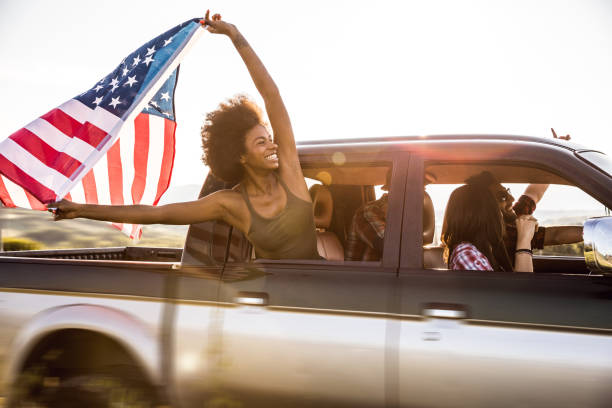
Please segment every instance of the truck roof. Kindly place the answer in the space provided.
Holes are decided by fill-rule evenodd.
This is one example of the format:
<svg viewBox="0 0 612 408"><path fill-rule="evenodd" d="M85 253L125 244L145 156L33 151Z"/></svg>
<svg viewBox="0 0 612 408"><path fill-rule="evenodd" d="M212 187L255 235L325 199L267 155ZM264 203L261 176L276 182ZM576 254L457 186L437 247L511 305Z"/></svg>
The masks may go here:
<svg viewBox="0 0 612 408"><path fill-rule="evenodd" d="M453 142L461 141L478 143L484 141L510 142L511 143L522 142L537 143L555 146L575 151L586 150L592 150L580 145L560 139L515 135L479 134L450 134L448 135L401 136L387 136L356 138L309 140L297 142L298 147L334 145L357 146L366 144L389 145L403 145L413 143L420 143L430 141L439 143L444 141Z"/></svg>

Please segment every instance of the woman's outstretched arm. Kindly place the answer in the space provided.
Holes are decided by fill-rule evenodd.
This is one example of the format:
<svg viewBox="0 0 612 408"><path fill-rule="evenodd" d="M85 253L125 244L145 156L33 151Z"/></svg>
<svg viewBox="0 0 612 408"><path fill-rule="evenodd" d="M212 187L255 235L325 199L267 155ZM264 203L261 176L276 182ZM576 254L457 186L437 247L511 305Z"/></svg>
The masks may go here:
<svg viewBox="0 0 612 408"><path fill-rule="evenodd" d="M139 224L160 224L183 225L213 220L222 220L244 230L244 221L240 215L240 208L241 202L237 193L229 191L219 191L195 201L168 204L160 206L142 205L108 205L80 204L65 200L48 205L48 210L53 212L56 222L63 219L84 218L112 222Z"/></svg>
<svg viewBox="0 0 612 408"><path fill-rule="evenodd" d="M234 25L221 20L217 13L210 18L208 10L203 21L209 32L228 35L246 66L257 89L264 100L265 106L274 134L275 142L278 146L279 168L281 175L288 185L292 186L295 193L299 193L305 199L310 199L299 162L292 125L287 111L277 86L262 62L241 33Z"/></svg>

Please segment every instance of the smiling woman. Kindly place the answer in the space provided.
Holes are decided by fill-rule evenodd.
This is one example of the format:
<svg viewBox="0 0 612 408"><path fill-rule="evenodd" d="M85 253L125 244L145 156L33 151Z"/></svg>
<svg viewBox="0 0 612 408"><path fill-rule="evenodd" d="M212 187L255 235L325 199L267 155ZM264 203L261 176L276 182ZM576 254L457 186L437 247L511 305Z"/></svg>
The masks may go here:
<svg viewBox="0 0 612 408"><path fill-rule="evenodd" d="M238 96L220 104L218 109L207 114L205 123L202 127L202 144L204 151L203 162L210 167L215 176L229 183L235 184L242 180L245 172L241 162L241 157L246 151L246 135L262 136L255 142L262 146L270 137L263 125L261 111L257 105L245 96Z"/></svg>
<svg viewBox="0 0 612 408"><path fill-rule="evenodd" d="M191 224L214 220L221 220L241 231L251 241L258 257L277 259L319 259L311 198L301 170L290 120L279 91L263 64L245 39L235 26L221 20L221 16L217 14L210 18L207 11L205 19L201 21L210 33L228 35L246 66L257 89L263 98L274 135L274 142L263 122L260 109L243 95L221 103L218 109L208 114L201 131L205 162L217 177L227 182L233 188L219 191L195 201L157 206L134 205L130 206L110 206L72 203L64 200L52 206L56 220L80 217L106 221L140 224Z"/></svg>

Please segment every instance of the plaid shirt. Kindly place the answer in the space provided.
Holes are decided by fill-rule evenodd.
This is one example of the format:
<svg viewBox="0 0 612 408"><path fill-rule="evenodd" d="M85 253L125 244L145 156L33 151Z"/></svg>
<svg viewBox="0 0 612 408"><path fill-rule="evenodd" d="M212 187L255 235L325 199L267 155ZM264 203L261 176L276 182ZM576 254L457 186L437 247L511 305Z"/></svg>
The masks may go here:
<svg viewBox="0 0 612 408"><path fill-rule="evenodd" d="M456 246L451 255L449 263L449 268L453 270L483 270L492 271L493 269L489 261L472 243L463 242Z"/></svg>
<svg viewBox="0 0 612 408"><path fill-rule="evenodd" d="M509 256L514 263L514 254L516 249L517 237L517 230L513 220L512 222L506 222L506 232L504 236L504 243ZM517 216L524 215L530 215L536 210L536 204L533 199L525 195L522 195L513 206L513 208ZM531 243L532 249L542 249L544 245L545 228L540 226L535 233Z"/></svg>
<svg viewBox="0 0 612 408"><path fill-rule="evenodd" d="M386 192L380 199L367 203L355 212L346 242L345 260L368 261L376 261L381 258L382 248L386 223L386 217L388 205L388 195Z"/></svg>

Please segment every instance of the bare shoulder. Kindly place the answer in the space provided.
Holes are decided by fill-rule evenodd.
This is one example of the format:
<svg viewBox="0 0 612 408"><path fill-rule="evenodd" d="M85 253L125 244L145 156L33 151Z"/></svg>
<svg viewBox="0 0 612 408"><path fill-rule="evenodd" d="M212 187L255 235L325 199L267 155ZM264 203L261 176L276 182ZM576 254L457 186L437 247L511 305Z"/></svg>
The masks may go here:
<svg viewBox="0 0 612 408"><path fill-rule="evenodd" d="M236 188L230 189L220 190L200 199L197 201L214 203L215 206L219 207L222 212L219 218L231 225L245 232L250 224L250 214L240 191Z"/></svg>
<svg viewBox="0 0 612 408"><path fill-rule="evenodd" d="M203 202L213 202L221 207L226 210L238 209L244 206L244 200L240 191L235 188L233 189L226 189L217 191L199 199L198 201Z"/></svg>

